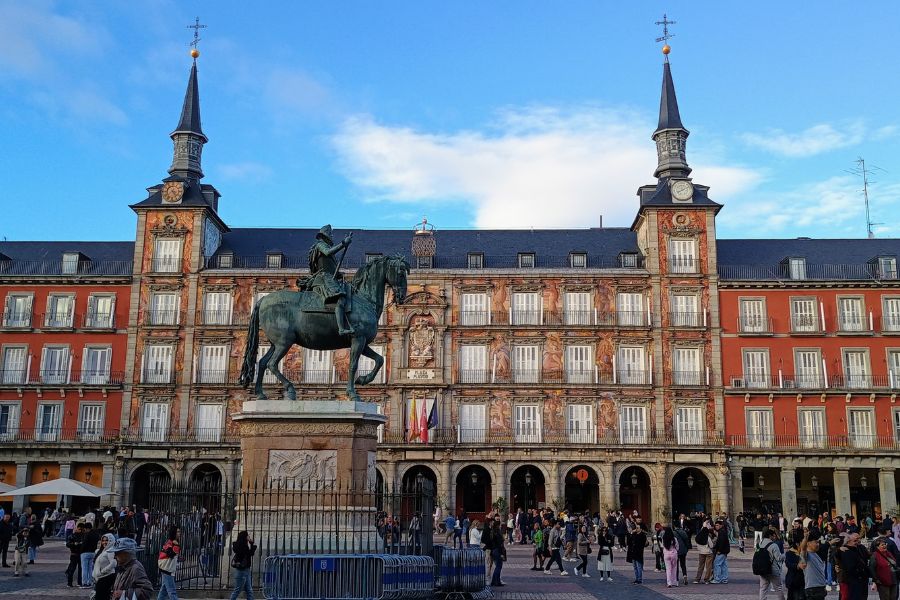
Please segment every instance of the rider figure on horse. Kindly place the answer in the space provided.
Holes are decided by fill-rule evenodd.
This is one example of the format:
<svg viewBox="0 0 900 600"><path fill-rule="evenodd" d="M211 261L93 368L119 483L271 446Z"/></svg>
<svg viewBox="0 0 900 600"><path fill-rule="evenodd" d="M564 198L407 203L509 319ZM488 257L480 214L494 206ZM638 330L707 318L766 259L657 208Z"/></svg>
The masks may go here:
<svg viewBox="0 0 900 600"><path fill-rule="evenodd" d="M308 255L310 272L310 278L304 282L306 288L319 294L326 304L336 300L335 314L339 335L353 334L354 330L346 312L346 303L350 293L350 285L343 280L343 276L339 269L339 265L333 256L340 250L350 246L352 233L347 235L340 243L334 245L332 238L333 233L331 225L324 225L316 235L316 243L311 247Z"/></svg>

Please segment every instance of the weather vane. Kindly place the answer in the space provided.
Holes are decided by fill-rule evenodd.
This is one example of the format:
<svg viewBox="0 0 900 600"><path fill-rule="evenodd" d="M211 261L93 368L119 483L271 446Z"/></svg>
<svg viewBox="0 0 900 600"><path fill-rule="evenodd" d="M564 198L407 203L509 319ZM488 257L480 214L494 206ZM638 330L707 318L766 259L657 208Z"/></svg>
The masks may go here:
<svg viewBox="0 0 900 600"><path fill-rule="evenodd" d="M669 34L668 25L673 25L677 23L667 19L667 15L665 12L661 21L656 21L655 24L663 26L663 36L656 38L656 42L664 42L664 45L662 49L663 54L666 55L666 60L668 60L668 55L671 49L668 43L668 40L675 36L673 34Z"/></svg>
<svg viewBox="0 0 900 600"><path fill-rule="evenodd" d="M190 29L194 29L194 34L193 41L189 44L192 48L190 55L195 59L199 56L198 43L202 40L199 36L199 30L202 29L207 28L207 25L201 25L199 21L199 17L195 17L195 23L186 27Z"/></svg>

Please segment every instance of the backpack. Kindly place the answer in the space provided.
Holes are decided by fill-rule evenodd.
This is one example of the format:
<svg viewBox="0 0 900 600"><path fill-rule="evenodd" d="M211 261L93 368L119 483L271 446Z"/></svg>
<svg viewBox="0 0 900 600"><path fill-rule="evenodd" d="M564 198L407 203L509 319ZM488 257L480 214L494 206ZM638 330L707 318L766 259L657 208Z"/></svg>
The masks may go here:
<svg viewBox="0 0 900 600"><path fill-rule="evenodd" d="M767 576L772 574L772 564L771 557L767 549L772 542L768 544L757 548L752 559L752 572L754 575Z"/></svg>
<svg viewBox="0 0 900 600"><path fill-rule="evenodd" d="M695 540L698 545L703 545L708 543L709 533L708 529L706 527L702 527L695 537Z"/></svg>

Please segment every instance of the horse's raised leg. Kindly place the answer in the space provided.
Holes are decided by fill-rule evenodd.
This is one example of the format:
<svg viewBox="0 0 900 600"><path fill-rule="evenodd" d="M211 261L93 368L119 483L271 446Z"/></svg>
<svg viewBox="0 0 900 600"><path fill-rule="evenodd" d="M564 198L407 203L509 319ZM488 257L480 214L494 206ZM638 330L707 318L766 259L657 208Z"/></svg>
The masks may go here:
<svg viewBox="0 0 900 600"><path fill-rule="evenodd" d="M262 357L259 361L255 386L255 392L258 400L268 400L263 390L263 378L270 359L275 350L274 346L270 346L269 349Z"/></svg>
<svg viewBox="0 0 900 600"><path fill-rule="evenodd" d="M365 345L361 352L365 356L375 361L375 365L371 372L363 376L356 377L356 385L366 385L374 381L384 362L384 358L376 352L369 346Z"/></svg>
<svg viewBox="0 0 900 600"><path fill-rule="evenodd" d="M281 372L278 367L280 362L290 349L290 345L284 346L275 346L275 352L268 362L268 370L283 384L286 397L290 400L296 400L296 392L292 383Z"/></svg>
<svg viewBox="0 0 900 600"><path fill-rule="evenodd" d="M356 375L358 369L359 357L363 349L366 345L366 340L364 336L354 336L351 341L349 368L348 377L347 392L350 400L357 401L361 401L355 389Z"/></svg>

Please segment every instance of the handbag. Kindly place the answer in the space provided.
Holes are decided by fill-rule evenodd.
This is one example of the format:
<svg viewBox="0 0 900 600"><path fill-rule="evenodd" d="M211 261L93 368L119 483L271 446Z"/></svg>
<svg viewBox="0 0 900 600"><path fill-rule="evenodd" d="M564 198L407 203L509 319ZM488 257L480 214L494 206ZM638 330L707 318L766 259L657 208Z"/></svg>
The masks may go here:
<svg viewBox="0 0 900 600"><path fill-rule="evenodd" d="M609 548L605 546L601 546L599 552L601 556L606 556L610 554L610 552Z"/></svg>

